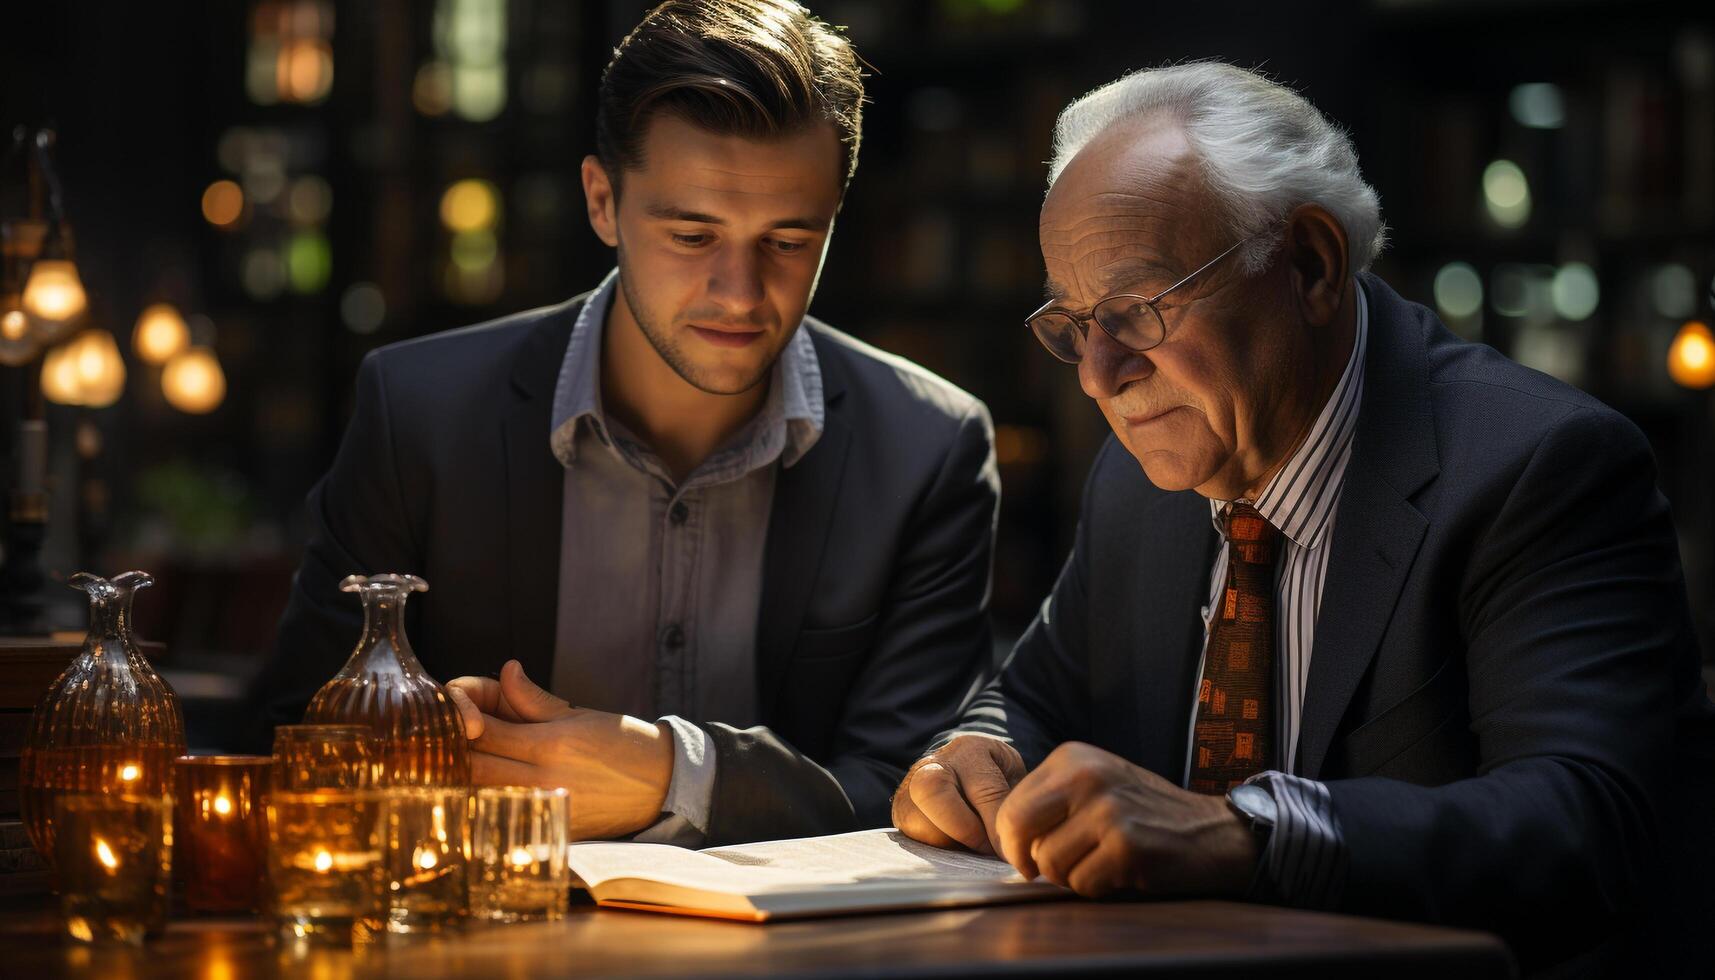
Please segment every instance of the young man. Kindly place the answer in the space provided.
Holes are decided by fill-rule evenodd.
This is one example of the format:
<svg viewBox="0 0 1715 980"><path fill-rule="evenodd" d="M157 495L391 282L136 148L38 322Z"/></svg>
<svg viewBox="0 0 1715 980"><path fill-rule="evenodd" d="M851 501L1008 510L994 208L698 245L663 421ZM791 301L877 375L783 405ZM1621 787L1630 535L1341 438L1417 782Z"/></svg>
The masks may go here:
<svg viewBox="0 0 1715 980"><path fill-rule="evenodd" d="M262 684L274 723L296 719L310 694L338 668L358 631L358 609L335 585L348 572L412 571L426 577L432 590L413 602L412 642L426 669L450 682L473 740L475 781L567 785L578 794L574 828L580 837L629 835L696 845L885 825L889 793L916 752L960 703L989 658L986 600L998 489L989 416L979 401L912 364L872 349L805 315L860 142L862 77L849 42L791 0L676 0L654 8L617 49L601 80L596 154L582 164L590 222L619 263L595 291L557 306L382 349L363 362L355 414L335 464L308 502L317 525Z"/></svg>

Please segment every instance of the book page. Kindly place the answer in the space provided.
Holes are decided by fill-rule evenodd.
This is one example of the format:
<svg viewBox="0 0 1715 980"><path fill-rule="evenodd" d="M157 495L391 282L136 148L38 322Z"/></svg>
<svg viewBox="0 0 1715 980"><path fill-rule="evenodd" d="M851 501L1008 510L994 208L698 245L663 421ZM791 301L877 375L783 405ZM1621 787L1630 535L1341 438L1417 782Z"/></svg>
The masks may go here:
<svg viewBox="0 0 1715 980"><path fill-rule="evenodd" d="M669 845L617 842L572 843L566 850L571 871L593 890L604 882L626 879L660 882L703 891L740 895L799 890L833 884L848 883L853 879L843 874L736 864L699 852Z"/></svg>
<svg viewBox="0 0 1715 980"><path fill-rule="evenodd" d="M1023 882L1015 869L995 858L921 844L892 829L881 829L824 837L775 841L697 851L666 845L617 842L576 843L567 848L572 871L592 889L604 882L625 879L652 881L712 892L747 895L809 890L834 885L910 881L929 883Z"/></svg>
<svg viewBox="0 0 1715 980"><path fill-rule="evenodd" d="M895 829L878 829L831 836L766 842L709 849L699 853L742 867L795 872L820 879L835 878L847 881L926 879L950 881L1024 881L1015 869L1000 859L963 851L938 848L913 840Z"/></svg>

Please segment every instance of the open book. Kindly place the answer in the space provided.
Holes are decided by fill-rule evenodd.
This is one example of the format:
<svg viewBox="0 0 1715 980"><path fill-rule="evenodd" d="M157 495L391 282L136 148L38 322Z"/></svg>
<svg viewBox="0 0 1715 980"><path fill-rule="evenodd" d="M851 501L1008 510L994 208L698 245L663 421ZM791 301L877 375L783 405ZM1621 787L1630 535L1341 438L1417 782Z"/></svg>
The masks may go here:
<svg viewBox="0 0 1715 980"><path fill-rule="evenodd" d="M894 830L880 829L823 837L775 841L694 851L669 845L607 842L575 843L568 848L570 868L599 905L755 921L861 912L1014 902L1067 896L1071 892L1044 881L1025 881L1011 866L996 858L932 847L915 841Z"/></svg>

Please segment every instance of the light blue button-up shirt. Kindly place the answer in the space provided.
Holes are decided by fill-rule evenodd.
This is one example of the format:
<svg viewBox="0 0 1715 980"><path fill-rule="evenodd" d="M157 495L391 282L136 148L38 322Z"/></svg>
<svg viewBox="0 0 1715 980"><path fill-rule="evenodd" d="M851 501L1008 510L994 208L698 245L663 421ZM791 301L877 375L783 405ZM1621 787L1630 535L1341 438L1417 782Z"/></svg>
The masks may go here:
<svg viewBox="0 0 1715 980"><path fill-rule="evenodd" d="M603 411L600 387L602 337L619 277L615 270L581 308L558 376L552 412L550 447L565 468L557 631L551 691L578 706L660 719L674 734L674 769L661 820L637 839L691 845L703 842L714 784L715 762L703 731L685 718L747 726L757 722L754 640L763 571L762 564L777 467L793 465L812 447L823 429L824 406L819 365L810 336L799 328L774 365L764 406L753 419L677 484L651 448Z"/></svg>

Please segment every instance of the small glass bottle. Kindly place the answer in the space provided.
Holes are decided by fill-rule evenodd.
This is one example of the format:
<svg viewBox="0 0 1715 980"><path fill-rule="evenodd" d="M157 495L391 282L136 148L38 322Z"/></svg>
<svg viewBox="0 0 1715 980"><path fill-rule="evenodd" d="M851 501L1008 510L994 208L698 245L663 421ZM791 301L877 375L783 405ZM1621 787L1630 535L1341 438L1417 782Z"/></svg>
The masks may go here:
<svg viewBox="0 0 1715 980"><path fill-rule="evenodd" d="M404 626L404 609L409 594L428 590L428 584L414 575L385 574L366 577L354 575L342 580L341 589L361 595L365 619L362 637L348 662L310 701L303 721L313 724L357 724L369 726L376 734L382 758L380 783L384 786L467 786L470 781L470 759L461 716L443 686L426 673L412 651Z"/></svg>
<svg viewBox="0 0 1715 980"><path fill-rule="evenodd" d="M136 591L153 583L150 574L131 570L109 580L85 572L73 576L68 584L89 594L90 626L81 652L48 689L35 708L20 765L21 815L34 846L50 863L54 859L54 800L67 793L166 796L173 791L173 760L186 752L183 717L177 696L142 655L131 632L131 606Z"/></svg>

